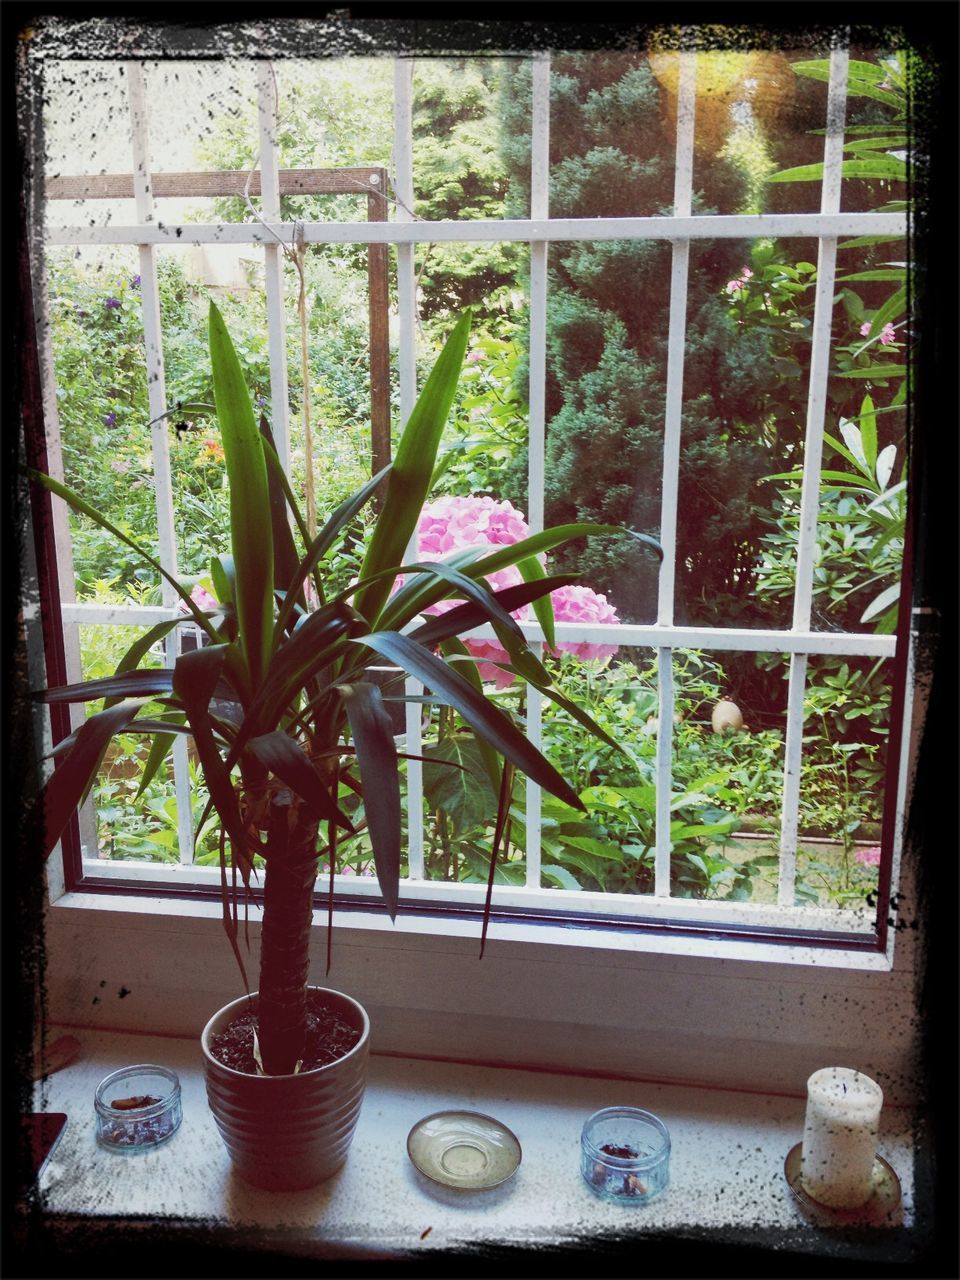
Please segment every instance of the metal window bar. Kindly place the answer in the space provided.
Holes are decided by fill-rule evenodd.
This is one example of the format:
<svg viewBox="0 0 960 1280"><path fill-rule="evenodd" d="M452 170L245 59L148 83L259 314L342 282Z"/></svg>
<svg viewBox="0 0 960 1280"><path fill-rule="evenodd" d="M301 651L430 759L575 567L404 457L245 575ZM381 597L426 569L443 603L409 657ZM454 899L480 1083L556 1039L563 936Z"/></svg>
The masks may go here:
<svg viewBox="0 0 960 1280"><path fill-rule="evenodd" d="M400 57L394 60L394 120L393 187L396 200L396 225L412 224L414 219L413 154L413 59ZM399 335L398 366L401 424L405 424L416 402L416 336L417 330L415 244L409 242L396 244ZM422 763L411 759L406 763L407 777L408 872L410 880L423 881L425 876L423 811L424 807ZM422 755L422 704L414 700L406 703L405 718L407 752L412 755ZM420 682L407 678L404 683L406 696L415 699L423 694L424 688ZM407 554L412 561L417 559L417 535L415 530Z"/></svg>
<svg viewBox="0 0 960 1280"><path fill-rule="evenodd" d="M475 220L430 222L425 220L401 221L380 224L361 222L305 222L298 224L305 244L336 243L376 244L511 242L642 239L649 240L787 238L841 237L862 235L905 236L908 221L905 213L843 212L829 215L814 213L739 215L695 215L682 219L664 215L651 217ZM46 238L49 245L140 244L261 244L279 238L289 242L295 224L269 223L265 224L203 224L189 223L154 225L69 226L49 229Z"/></svg>
<svg viewBox="0 0 960 1280"><path fill-rule="evenodd" d="M682 420L683 377L689 257L689 240L673 241L672 256L662 480L660 537L663 553L658 585L658 625L673 625L674 610L680 444ZM672 648L665 646L657 648L658 684L658 712L656 764L655 897L670 897L674 693ZM689 51L679 54L680 66L677 107L674 216L689 217L692 211L692 185L695 112L695 55Z"/></svg>
<svg viewBox="0 0 960 1280"><path fill-rule="evenodd" d="M793 630L810 629L813 572L816 553L820 479L836 266L837 236L823 236L819 243L801 499L793 619ZM804 654L794 653L790 660L781 821L778 899L781 905L790 906L794 901L807 660ZM829 215L839 212L842 169L848 61L848 52L834 49L830 59L821 213Z"/></svg>
<svg viewBox="0 0 960 1280"><path fill-rule="evenodd" d="M271 395L271 427L280 461L287 472L290 465L289 406L284 297L284 252L281 244L275 241L264 244L264 271ZM265 221L280 221L280 190L277 143L278 133L278 109L275 73L270 62L257 63L257 82L260 152L261 213Z"/></svg>
<svg viewBox="0 0 960 1280"><path fill-rule="evenodd" d="M810 603L836 243L840 236L906 234L906 214L839 213L839 186L847 54L835 52L831 58L824 182L820 214L691 216L690 209L693 112L692 58L687 55L680 88L674 215L669 217L549 220L546 204L549 85L548 58L535 58L531 218L520 220L427 223L413 218L412 119L412 59L395 61L395 220L389 223L300 223L304 243L364 243L397 245L400 328L401 418L406 419L415 398L416 297L413 254L416 243L509 240L531 243L531 489L528 509L532 524L543 525L543 412L547 246L554 240L642 238L671 240L673 248L662 534L670 560L662 572L656 626L556 624L559 638L655 647L661 660L660 721L671 737L673 698L669 657L674 648L789 652L792 673L788 723L788 760L797 759L797 769L786 769L781 835L782 863L778 906L736 903L737 914L750 921L782 924L793 919L815 928L864 928L854 913L792 908L805 656L810 652L894 657L896 638L871 634L811 632ZM686 259L691 238L754 238L758 236L816 236L820 244L794 620L789 632L676 626L672 621L676 518L676 462L681 402ZM276 243L276 237L292 236L293 226L266 218L269 225L160 227L138 203L138 225L125 227L50 229L47 244L137 244L151 268L141 276L155 280L151 246L162 243ZM421 896L437 901L473 901L479 887L423 883L422 790L419 765L410 761L410 872ZM64 624L101 620L139 625L172 615L172 607L158 610L64 603ZM644 898L644 914L668 919L681 907L669 899L669 817L658 811L657 885L654 898ZM636 912L635 900L585 892L564 895L564 902L586 912L629 916ZM152 869L101 865L108 878L150 879ZM669 751L658 753L660 792L668 801L671 783ZM416 703L408 711L408 749L419 750L420 716ZM497 897L505 905L530 903L523 889L500 888ZM718 920L730 906L697 902L697 916ZM260 161L265 174L277 158L269 135ZM530 641L543 639L535 624L523 623ZM203 879L204 868L184 868L180 876ZM144 199L149 182L145 151L141 170ZM539 888L539 878L528 875L526 893ZM356 886L364 894L374 886Z"/></svg>
<svg viewBox="0 0 960 1280"><path fill-rule="evenodd" d="M173 507L173 491L169 452L169 438L160 310L155 246L142 243L139 247L140 287L146 354L149 411L151 420L153 472L158 533L159 562L173 575L177 575L177 554ZM148 137L148 121L143 66L137 62L127 62L126 67L129 102L134 185L137 218L143 224L154 222L154 204L151 185ZM193 827L187 744L183 735L176 735L171 752L181 862L193 862ZM167 666L173 667L178 656L180 636L174 627L163 641ZM176 594L165 578L162 582L162 600L169 607L176 605Z"/></svg>
<svg viewBox="0 0 960 1280"><path fill-rule="evenodd" d="M547 292L548 247L545 241L530 243L529 368L528 412L528 526L532 534L544 528L545 422ZM533 55L532 70L530 215L532 220L545 220L549 215L550 60L549 53L541 52ZM525 847L527 887L538 889L541 883L541 788L528 778L525 785L526 832ZM528 685L526 692L526 735L533 746L541 751L543 744L542 721L543 697L538 689ZM534 640L532 647L538 658L543 656L543 643Z"/></svg>

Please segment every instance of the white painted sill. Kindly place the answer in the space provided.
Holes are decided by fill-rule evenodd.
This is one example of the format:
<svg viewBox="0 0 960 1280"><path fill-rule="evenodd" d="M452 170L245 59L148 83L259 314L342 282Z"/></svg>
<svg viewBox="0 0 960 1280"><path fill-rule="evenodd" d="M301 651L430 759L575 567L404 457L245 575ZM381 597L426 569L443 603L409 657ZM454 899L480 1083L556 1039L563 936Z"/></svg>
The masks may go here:
<svg viewBox="0 0 960 1280"><path fill-rule="evenodd" d="M619 958L654 956L686 957L693 960L846 970L856 973L887 973L893 969L893 934L885 952L848 948L778 943L713 936L699 937L606 928L601 924L588 925L495 920L488 929L487 946L502 953L517 953L526 948L555 947L571 948L571 964L585 962L585 953L616 953ZM480 925L477 919L407 914L402 909L393 923L381 912L334 910L335 935L355 944L396 947L406 951L435 950L438 943L459 940L479 948ZM213 926L222 935L222 908L219 902L199 899L181 899L78 891L64 894L51 905L54 912L92 912L108 927L118 914L131 920L151 918L183 929L185 935L194 935ZM327 918L325 909L314 910L314 929L325 929ZM259 907L249 908L249 924L256 931L262 915Z"/></svg>
<svg viewBox="0 0 960 1280"><path fill-rule="evenodd" d="M48 1213L79 1216L105 1225L104 1244L109 1242L109 1221L131 1217L161 1218L166 1241L177 1226L214 1225L246 1236L251 1247L270 1248L263 1233L279 1229L286 1244L300 1256L348 1249L425 1254L485 1245L585 1247L605 1234L681 1237L698 1234L723 1240L732 1229L758 1229L773 1249L787 1241L812 1253L863 1250L887 1261L892 1249L908 1247L914 1222L911 1112L887 1105L882 1114L879 1150L899 1174L903 1190L902 1213L852 1250L807 1222L793 1202L782 1172L786 1153L801 1139L805 1104L798 1098L372 1056L368 1089L347 1163L329 1182L310 1192L274 1194L251 1190L231 1174L227 1153L207 1107L197 1040L99 1032L80 1033L82 1058L36 1087L37 1109L67 1112L68 1126L42 1181ZM670 1184L663 1196L644 1208L604 1204L585 1187L579 1175L579 1130L589 1114L603 1106L638 1105L663 1118L672 1139ZM483 1193L452 1192L435 1186L416 1172L406 1155L406 1136L415 1121L432 1112L457 1106L494 1115L516 1133L524 1155L518 1173L502 1187ZM180 1131L164 1146L139 1156L120 1156L97 1147L92 1099L98 1081L118 1067L144 1060L172 1067L182 1080L183 1120Z"/></svg>

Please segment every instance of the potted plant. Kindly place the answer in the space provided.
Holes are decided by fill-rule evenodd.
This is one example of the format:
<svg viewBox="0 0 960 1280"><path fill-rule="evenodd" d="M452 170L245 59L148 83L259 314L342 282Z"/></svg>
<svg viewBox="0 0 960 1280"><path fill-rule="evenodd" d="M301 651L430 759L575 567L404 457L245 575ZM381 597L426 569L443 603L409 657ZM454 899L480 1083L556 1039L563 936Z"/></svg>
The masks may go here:
<svg viewBox="0 0 960 1280"><path fill-rule="evenodd" d="M577 795L506 714L490 700L459 636L483 622L491 623L515 673L565 706L582 724L609 742L606 734L553 687L548 673L527 645L511 611L532 603L551 641L550 591L574 579L546 576L537 557L570 538L618 529L581 523L548 530L495 550L471 548L437 563L401 564L429 488L443 427L452 403L470 329L468 312L449 335L405 428L393 462L337 508L311 539L278 459L266 422L258 423L234 348L218 310L211 303L209 329L215 403L229 483L231 556L213 557L210 568L218 599L206 609L154 559L64 485L34 471L33 478L136 550L176 589L184 605L183 617L155 626L128 650L114 676L42 691L46 701L103 701L103 707L57 747L58 763L43 792L48 854L90 786L111 737L122 732L154 735L142 785L155 775L177 734L190 734L220 826L225 925L239 966L237 876L248 893L262 870L263 910L258 990L221 1010L203 1032L209 1102L241 1175L258 1185L299 1188L324 1179L343 1163L360 1108L369 1032L366 1013L348 997L307 986L314 889L320 854L335 862L338 840L357 831L342 793L361 795L380 892L392 920L397 912L401 858L401 806L397 748L379 685L366 674L386 661L417 679L458 712L475 733L500 802L490 884L515 768L581 810ZM333 595L324 576L325 559L381 485L386 490L357 582ZM197 624L205 640L163 671L139 667L150 646L185 620ZM216 1036L245 1037L246 1063L218 1058ZM494 592L484 578L509 565L519 565L524 581ZM333 1036L332 1061L311 1067L312 1042L324 1028ZM463 602L423 622L423 610L451 598ZM303 543L299 553L289 522L291 516ZM312 1122L320 1134L316 1144L307 1135Z"/></svg>

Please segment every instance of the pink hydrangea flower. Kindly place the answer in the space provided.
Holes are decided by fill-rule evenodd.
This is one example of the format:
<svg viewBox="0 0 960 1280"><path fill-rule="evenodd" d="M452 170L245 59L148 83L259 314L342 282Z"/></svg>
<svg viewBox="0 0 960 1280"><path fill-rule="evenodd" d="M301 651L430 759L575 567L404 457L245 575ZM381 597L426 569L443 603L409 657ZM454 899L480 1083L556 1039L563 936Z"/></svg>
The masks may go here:
<svg viewBox="0 0 960 1280"><path fill-rule="evenodd" d="M524 516L508 501L484 497L453 497L439 498L424 507L418 525L419 558L428 563L467 548L511 545L530 535ZM552 598L555 618L559 621L590 623L615 623L620 620L615 609L604 596L577 583L553 591ZM482 679L502 689L513 683L514 675L493 664L510 661L508 654L496 640L470 638L465 643L472 655L479 660L477 668ZM619 646L567 641L557 644L558 651L571 652L583 660L609 658ZM485 576L493 591L520 584L522 576L514 565ZM445 600L429 607L426 612L440 615L457 604L455 600ZM531 606L522 606L511 614L519 621L531 617Z"/></svg>
<svg viewBox="0 0 960 1280"><path fill-rule="evenodd" d="M855 856L855 860L859 863L866 866L879 866L881 859L881 849L878 845L857 850Z"/></svg>
<svg viewBox="0 0 960 1280"><path fill-rule="evenodd" d="M529 536L529 529L522 514L508 501L498 501L489 497L454 497L439 498L424 507L417 528L419 558L425 562L439 561L460 550L511 545ZM522 579L520 572L514 565L487 575L487 580L493 590L501 590L520 583ZM454 601L447 600L430 607L426 612L441 613L454 606ZM516 610L513 616L523 618L528 617L528 607Z"/></svg>
<svg viewBox="0 0 960 1280"><path fill-rule="evenodd" d="M196 584L190 592L190 598L199 609L204 610L217 610L219 606L215 598L199 584ZM181 601L180 608L182 612L187 613L189 612L185 602Z"/></svg>
<svg viewBox="0 0 960 1280"><path fill-rule="evenodd" d="M207 610L214 610L218 608L218 604L214 597L198 583L191 592L191 598L200 609Z"/></svg>
<svg viewBox="0 0 960 1280"><path fill-rule="evenodd" d="M466 357L466 363L475 363L480 362L483 358L482 352L475 350L471 350Z"/></svg>
<svg viewBox="0 0 960 1280"><path fill-rule="evenodd" d="M859 331L862 336L868 336L871 330L871 322L867 321L861 327Z"/></svg>
<svg viewBox="0 0 960 1280"><path fill-rule="evenodd" d="M599 623L616 623L620 620L616 610L608 601L606 596L580 584L570 584L554 591L551 595L555 620L564 622ZM558 651L573 653L582 660L607 659L617 653L618 645L607 645L584 642L559 641L556 647Z"/></svg>

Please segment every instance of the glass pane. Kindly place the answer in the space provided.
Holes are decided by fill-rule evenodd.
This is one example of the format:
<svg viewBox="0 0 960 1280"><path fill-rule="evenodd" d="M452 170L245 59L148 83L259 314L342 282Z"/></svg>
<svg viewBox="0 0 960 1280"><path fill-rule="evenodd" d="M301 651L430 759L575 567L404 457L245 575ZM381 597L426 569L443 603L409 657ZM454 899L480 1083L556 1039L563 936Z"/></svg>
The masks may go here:
<svg viewBox="0 0 960 1280"><path fill-rule="evenodd" d="M675 700L671 810L671 896L765 902L776 902L786 694L781 680L774 687L780 698L761 695L757 673L759 654L678 650L673 659ZM604 646L561 655L558 673L564 693L584 709L621 747L618 751L592 738L562 709L548 704L544 711L544 740L550 760L572 781L588 811L584 816L544 796L543 885L641 894L653 892L656 833L656 760L658 725L658 676L655 650Z"/></svg>
<svg viewBox="0 0 960 1280"><path fill-rule="evenodd" d="M97 830L97 858L104 860L132 860L178 865L180 857L171 764L167 760L141 796L137 794L144 765L151 747L150 737L124 734L111 739L91 790ZM139 627L82 624L78 629L83 679L93 679L112 675L128 648L146 633L147 628ZM161 643L150 649L140 665L149 669L165 666ZM217 849L209 822L200 848ZM88 715L102 709L98 702L87 704Z"/></svg>
<svg viewBox="0 0 960 1280"><path fill-rule="evenodd" d="M873 909L878 882L884 798L883 792L890 721L893 663L862 658L814 655L808 660L799 821L798 892L805 900L826 906Z"/></svg>
<svg viewBox="0 0 960 1280"><path fill-rule="evenodd" d="M50 308L50 340L57 385L57 408L62 444L65 482L99 512L156 556L158 552L153 467L139 276L127 264L123 255L111 255L110 266L79 261L65 251L49 255L47 284ZM137 554L85 516L70 514L78 598L105 599L108 590L116 603L148 603L151 591L159 586L158 575Z"/></svg>

